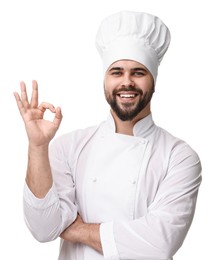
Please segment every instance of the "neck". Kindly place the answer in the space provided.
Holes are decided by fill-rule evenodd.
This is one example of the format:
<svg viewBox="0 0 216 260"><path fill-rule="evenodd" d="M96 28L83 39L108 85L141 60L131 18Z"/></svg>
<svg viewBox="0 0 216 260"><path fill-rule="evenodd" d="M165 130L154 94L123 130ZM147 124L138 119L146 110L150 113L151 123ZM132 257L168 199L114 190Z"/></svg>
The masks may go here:
<svg viewBox="0 0 216 260"><path fill-rule="evenodd" d="M115 113L115 112L111 110L111 113L114 119L116 128L116 133L122 134L129 135L133 136L133 129L135 124L140 120L147 116L151 113L150 109L150 105L149 107L146 107L146 109L140 112L133 120L129 121L123 121L120 119L118 117Z"/></svg>

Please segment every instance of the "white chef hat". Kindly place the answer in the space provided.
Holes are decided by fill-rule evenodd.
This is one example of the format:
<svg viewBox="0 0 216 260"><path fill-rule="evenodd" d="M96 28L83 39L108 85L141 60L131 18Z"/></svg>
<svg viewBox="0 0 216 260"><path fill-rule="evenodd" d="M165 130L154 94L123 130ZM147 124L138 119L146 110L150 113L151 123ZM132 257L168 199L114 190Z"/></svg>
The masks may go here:
<svg viewBox="0 0 216 260"><path fill-rule="evenodd" d="M170 33L167 27L158 17L142 12L123 11L114 14L104 19L99 27L96 37L96 45L103 62L104 72L106 72L110 65L116 61L124 59L134 60L144 65L149 70L153 77L155 83L156 81L158 67L163 57L169 46L170 40Z"/></svg>

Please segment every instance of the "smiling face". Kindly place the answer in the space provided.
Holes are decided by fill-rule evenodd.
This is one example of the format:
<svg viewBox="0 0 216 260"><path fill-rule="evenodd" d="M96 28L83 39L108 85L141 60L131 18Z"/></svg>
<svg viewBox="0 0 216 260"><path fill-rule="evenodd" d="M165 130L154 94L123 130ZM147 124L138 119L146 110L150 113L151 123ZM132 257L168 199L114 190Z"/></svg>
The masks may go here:
<svg viewBox="0 0 216 260"><path fill-rule="evenodd" d="M154 82L151 73L147 70L145 66L135 61L129 60L121 60L112 64L107 71L105 77L104 84L104 88L105 96L107 101L110 105L112 110L117 117L123 121L130 121L140 116L140 118L150 113L150 101L154 92Z"/></svg>

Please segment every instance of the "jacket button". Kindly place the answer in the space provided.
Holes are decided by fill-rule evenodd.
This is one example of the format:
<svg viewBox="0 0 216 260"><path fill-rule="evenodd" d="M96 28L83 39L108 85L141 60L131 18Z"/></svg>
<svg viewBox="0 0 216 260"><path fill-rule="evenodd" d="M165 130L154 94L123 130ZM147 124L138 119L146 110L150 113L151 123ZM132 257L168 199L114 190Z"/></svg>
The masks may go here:
<svg viewBox="0 0 216 260"><path fill-rule="evenodd" d="M92 182L96 182L97 180L97 178L96 177L92 177Z"/></svg>
<svg viewBox="0 0 216 260"><path fill-rule="evenodd" d="M136 184L136 180L130 179L132 180L129 180L131 184Z"/></svg>

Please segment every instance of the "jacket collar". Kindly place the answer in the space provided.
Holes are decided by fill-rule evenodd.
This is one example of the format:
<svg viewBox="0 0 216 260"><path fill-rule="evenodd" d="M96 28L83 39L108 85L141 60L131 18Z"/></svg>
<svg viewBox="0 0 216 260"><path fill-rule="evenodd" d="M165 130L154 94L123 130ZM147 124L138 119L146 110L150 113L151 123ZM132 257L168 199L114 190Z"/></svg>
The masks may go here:
<svg viewBox="0 0 216 260"><path fill-rule="evenodd" d="M146 138L154 131L155 125L152 116L152 114L149 114L149 115L145 117L140 120L134 125L133 132L134 136L139 137ZM110 129L110 130L115 132L115 123L113 117L110 112L107 121L107 123Z"/></svg>

